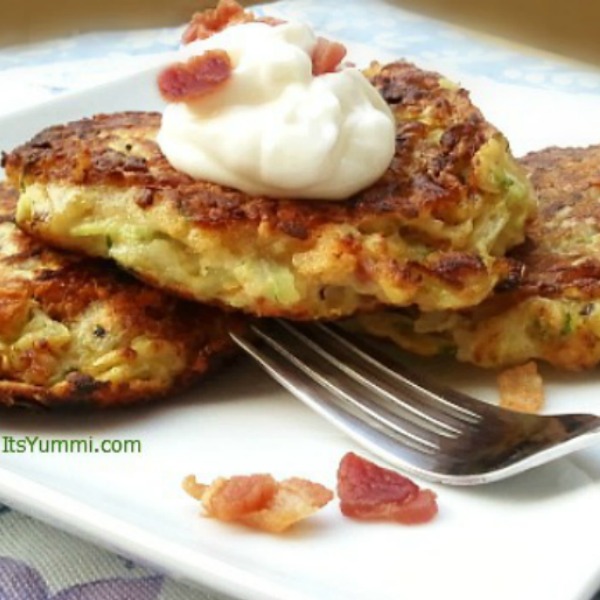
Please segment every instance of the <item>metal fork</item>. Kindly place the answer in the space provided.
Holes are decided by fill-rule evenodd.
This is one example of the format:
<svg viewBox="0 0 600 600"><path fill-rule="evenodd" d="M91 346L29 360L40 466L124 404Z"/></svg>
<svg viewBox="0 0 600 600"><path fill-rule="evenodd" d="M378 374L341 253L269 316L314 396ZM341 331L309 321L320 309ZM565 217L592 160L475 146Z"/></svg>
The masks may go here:
<svg viewBox="0 0 600 600"><path fill-rule="evenodd" d="M365 348L359 338L335 326L316 323L299 325L277 320L255 321L246 334L231 333L233 340L288 391L375 454L400 469L430 481L458 485L475 485L499 480L542 464L600 441L600 417L586 414L567 414L552 416L529 415L499 408L434 382L409 370L399 362L390 363L390 356L376 347Z"/></svg>

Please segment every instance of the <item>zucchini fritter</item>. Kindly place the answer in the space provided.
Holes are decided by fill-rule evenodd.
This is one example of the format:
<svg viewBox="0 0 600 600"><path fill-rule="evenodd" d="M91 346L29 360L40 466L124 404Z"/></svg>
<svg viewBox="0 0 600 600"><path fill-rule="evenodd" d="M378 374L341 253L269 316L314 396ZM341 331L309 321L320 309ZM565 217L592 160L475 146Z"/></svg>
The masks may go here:
<svg viewBox="0 0 600 600"><path fill-rule="evenodd" d="M540 201L539 215L529 226L527 242L510 254L524 265L524 274L519 284L512 289L500 290L478 307L467 311L438 313L429 315L396 311L383 312L360 317L360 326L375 335L390 338L406 349L422 354L455 353L458 359L485 367L503 367L539 358L557 367L572 370L591 368L600 362L600 145L587 148L551 148L529 154L520 161L529 172Z"/></svg>
<svg viewBox="0 0 600 600"><path fill-rule="evenodd" d="M234 352L226 328L241 325L237 316L227 316L217 309L179 300L142 284L110 264L94 259L82 258L46 248L18 229L13 222L18 193L0 182L0 405L26 404L51 406L80 405L110 406L126 404L156 398L189 386L221 359Z"/></svg>
<svg viewBox="0 0 600 600"><path fill-rule="evenodd" d="M51 244L95 256L109 257L144 280L188 298L231 306L261 316L280 316L297 319L335 318L384 305L402 306L416 304L423 310L455 309L480 303L509 270L501 255L523 239L524 224L535 206L525 174L511 157L506 140L471 103L467 93L435 73L425 72L402 61L384 67L374 64L365 72L393 109L397 123L396 154L388 170L377 183L343 202L287 200L248 196L238 191L190 178L171 167L154 142L161 116L153 113L128 113L105 115L47 129L3 158L9 178L22 191L17 216L21 227Z"/></svg>

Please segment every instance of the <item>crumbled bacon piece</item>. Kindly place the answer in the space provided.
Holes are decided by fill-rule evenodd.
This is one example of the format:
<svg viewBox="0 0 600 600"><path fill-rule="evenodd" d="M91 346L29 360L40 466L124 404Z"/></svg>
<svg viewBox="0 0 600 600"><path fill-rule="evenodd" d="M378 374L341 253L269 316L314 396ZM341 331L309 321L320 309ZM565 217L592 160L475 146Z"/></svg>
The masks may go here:
<svg viewBox="0 0 600 600"><path fill-rule="evenodd" d="M244 10L244 8L234 0L219 0L218 6L214 9L210 9L194 14L190 22L182 36L182 43L187 44L199 39L205 39L220 31L224 30L231 25L255 21L253 13Z"/></svg>
<svg viewBox="0 0 600 600"><path fill-rule="evenodd" d="M319 37L312 53L312 71L313 75L318 76L323 74L335 72L343 59L346 56L347 50L344 45L338 42L334 42L322 37Z"/></svg>
<svg viewBox="0 0 600 600"><path fill-rule="evenodd" d="M406 524L424 523L431 520L438 512L436 496L431 490L422 490L414 483L405 477L394 471L380 467L353 453L348 453L343 457L338 470L338 491L341 511L346 516L363 520L391 520Z"/></svg>
<svg viewBox="0 0 600 600"><path fill-rule="evenodd" d="M236 521L253 528L275 533L282 532L295 523L309 516L328 503L333 497L333 493L322 485L298 478L292 478L278 483L270 474L256 474L248 476L235 476L229 479L219 478L209 486L198 483L193 475L186 477L183 483L184 490L195 498L201 501L207 516L227 522Z"/></svg>
<svg viewBox="0 0 600 600"><path fill-rule="evenodd" d="M253 22L259 22L274 26L286 23L282 19L267 16L263 17L256 17L252 12L244 10L244 8L234 0L219 0L218 6L214 9L208 9L193 15L190 22L182 35L182 44L188 44L196 40L208 38L232 25Z"/></svg>
<svg viewBox="0 0 600 600"><path fill-rule="evenodd" d="M198 39L205 39L233 24L248 22L254 19L253 14L245 11L243 7L234 0L220 0L215 9L209 9L194 14L188 26L182 36L182 43L187 44Z"/></svg>
<svg viewBox="0 0 600 600"><path fill-rule="evenodd" d="M498 374L497 378L500 394L500 406L517 411L529 413L538 413L543 407L545 399L543 385L543 381L537 369L537 364L533 361L525 364L506 369Z"/></svg>
<svg viewBox="0 0 600 600"><path fill-rule="evenodd" d="M201 55L192 57L186 63L178 62L167 67L158 75L158 85L161 94L166 101L173 102L179 102L193 100L212 92L228 80L231 75L232 69L230 57L224 50L209 50Z"/></svg>

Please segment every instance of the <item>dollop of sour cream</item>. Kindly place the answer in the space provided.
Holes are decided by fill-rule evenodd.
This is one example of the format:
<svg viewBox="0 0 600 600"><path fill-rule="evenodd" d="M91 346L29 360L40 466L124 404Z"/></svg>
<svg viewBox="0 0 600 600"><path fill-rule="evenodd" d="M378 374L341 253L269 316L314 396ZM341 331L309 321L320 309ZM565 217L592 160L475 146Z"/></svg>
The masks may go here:
<svg viewBox="0 0 600 600"><path fill-rule="evenodd" d="M313 77L311 53L318 39L307 25L291 22L275 26L254 22L229 27L207 39L194 41L181 49L183 61L212 49L224 50L229 54L233 68L231 76L224 84L209 94L191 101L170 103L164 111L157 141L163 153L175 168L195 178L239 189L251 195L335 200L347 198L377 180L389 166L395 151L395 126L393 116L386 102L358 69L347 68Z"/></svg>

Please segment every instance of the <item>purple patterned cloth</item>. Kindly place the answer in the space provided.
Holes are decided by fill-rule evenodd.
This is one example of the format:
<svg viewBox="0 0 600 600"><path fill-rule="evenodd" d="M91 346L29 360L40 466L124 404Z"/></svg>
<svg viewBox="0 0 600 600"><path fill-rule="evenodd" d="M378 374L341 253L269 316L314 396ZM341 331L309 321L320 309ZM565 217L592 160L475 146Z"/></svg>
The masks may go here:
<svg viewBox="0 0 600 600"><path fill-rule="evenodd" d="M155 573L138 565L133 561L109 552L31 518L0 504L0 600L227 600L224 596L212 591L190 588L164 575Z"/></svg>
<svg viewBox="0 0 600 600"><path fill-rule="evenodd" d="M38 570L23 561L5 556L0 556L0 599L5 600L149 600L158 600L163 583L163 577L158 575L136 578L117 577L68 586L55 593L51 592L45 580Z"/></svg>

